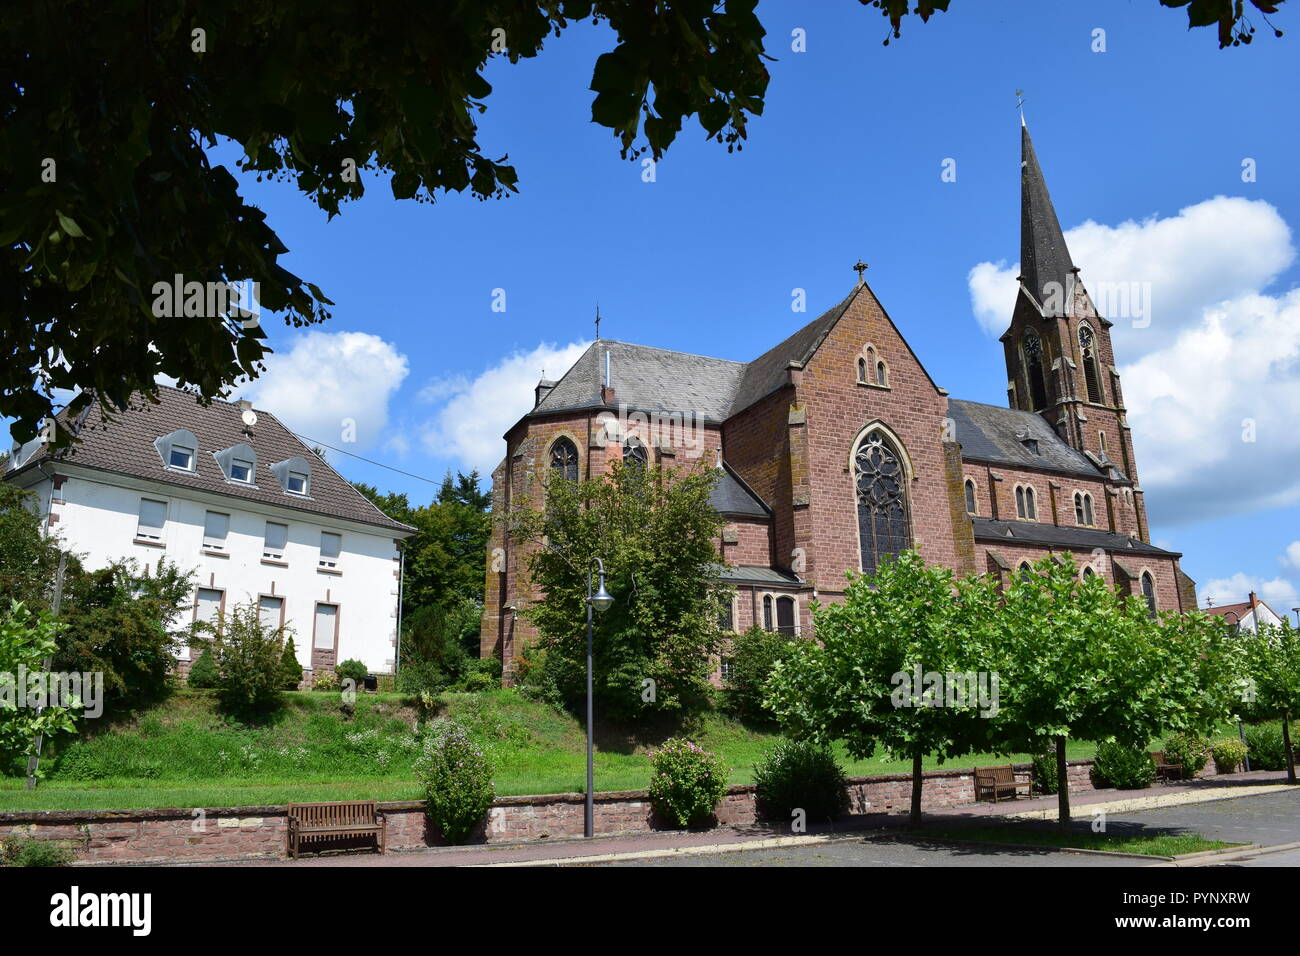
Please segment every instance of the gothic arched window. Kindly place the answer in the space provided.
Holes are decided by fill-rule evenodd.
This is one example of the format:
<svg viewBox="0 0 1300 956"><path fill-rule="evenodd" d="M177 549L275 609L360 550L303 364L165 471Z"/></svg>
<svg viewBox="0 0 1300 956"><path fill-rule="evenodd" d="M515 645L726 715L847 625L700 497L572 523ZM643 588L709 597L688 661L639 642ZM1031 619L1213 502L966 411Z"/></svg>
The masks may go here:
<svg viewBox="0 0 1300 956"><path fill-rule="evenodd" d="M878 360L876 364L876 383L884 388L888 386L886 365L883 360Z"/></svg>
<svg viewBox="0 0 1300 956"><path fill-rule="evenodd" d="M1033 571L1030 564L1027 560L1021 562L1018 568L1018 575L1022 581L1028 582L1032 580L1033 576Z"/></svg>
<svg viewBox="0 0 1300 956"><path fill-rule="evenodd" d="M973 480L967 479L965 482L965 501L967 514L977 515L976 496L976 490Z"/></svg>
<svg viewBox="0 0 1300 956"><path fill-rule="evenodd" d="M854 454L854 469L858 514L861 566L864 575L874 573L882 556L901 552L911 546L904 464L898 451L883 433L873 430L862 439Z"/></svg>
<svg viewBox="0 0 1300 956"><path fill-rule="evenodd" d="M577 449L574 443L566 437L562 437L552 444L550 452L550 466L553 476L566 480L576 482L579 474L579 465Z"/></svg>
<svg viewBox="0 0 1300 956"><path fill-rule="evenodd" d="M797 630L795 621L796 613L795 598L788 596L777 597L776 605L777 619L777 629L779 633L791 636L795 635Z"/></svg>
<svg viewBox="0 0 1300 956"><path fill-rule="evenodd" d="M1017 517L1026 520L1036 520L1036 506L1035 493L1032 486L1017 486L1016 492Z"/></svg>
<svg viewBox="0 0 1300 956"><path fill-rule="evenodd" d="M773 599L771 595L766 595L763 599L763 629L769 632L773 630Z"/></svg>
<svg viewBox="0 0 1300 956"><path fill-rule="evenodd" d="M1153 579L1150 573L1144 571L1141 575L1141 584L1142 592L1148 607L1150 615L1154 617L1157 610L1155 588Z"/></svg>
<svg viewBox="0 0 1300 956"><path fill-rule="evenodd" d="M1090 494L1084 494L1083 499L1084 525L1091 527L1095 525L1092 499Z"/></svg>
<svg viewBox="0 0 1300 956"><path fill-rule="evenodd" d="M858 370L858 383L867 384L867 364L865 358L860 357L857 362Z"/></svg>
<svg viewBox="0 0 1300 956"><path fill-rule="evenodd" d="M1031 331L1026 334L1023 340L1023 350L1032 406L1034 410L1043 409L1047 404L1047 397L1043 367L1042 347L1041 342L1037 334Z"/></svg>
<svg viewBox="0 0 1300 956"><path fill-rule="evenodd" d="M1078 333L1082 356L1088 401L1094 403L1100 404L1104 401L1096 353L1096 346L1092 330L1088 325L1084 323L1080 328Z"/></svg>
<svg viewBox="0 0 1300 956"><path fill-rule="evenodd" d="M639 440L630 436L623 444L623 461L626 467L643 471L648 462L648 453L645 445Z"/></svg>

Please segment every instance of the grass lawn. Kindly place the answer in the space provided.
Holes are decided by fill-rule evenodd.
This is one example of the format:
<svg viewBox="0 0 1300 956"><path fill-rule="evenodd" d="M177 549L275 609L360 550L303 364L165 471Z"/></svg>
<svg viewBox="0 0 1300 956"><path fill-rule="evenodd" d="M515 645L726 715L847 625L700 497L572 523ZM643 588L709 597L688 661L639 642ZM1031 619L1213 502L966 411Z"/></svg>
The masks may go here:
<svg viewBox="0 0 1300 956"><path fill-rule="evenodd" d="M356 799L403 800L421 797L410 768L419 744L415 732L417 714L410 699L398 694L360 695L352 714L342 712L337 694L289 692L283 712L271 724L244 727L220 716L210 692L182 689L161 705L111 727L101 727L80 740L55 741L52 759L42 763L48 774L35 791L26 791L17 767L0 780L0 810L149 808L281 804L293 801ZM449 693L441 696L439 711L462 722L495 763L497 792L502 795L580 792L585 782L585 731L574 717L508 689L475 694ZM597 724L596 785L600 791L643 789L650 783L647 750L673 732L671 728L611 728ZM747 726L717 713L704 716L692 739L723 757L733 784L752 782L754 765L778 739L774 731ZM850 760L841 748L839 754L848 776L910 772L910 762L881 754L866 760ZM950 768L1027 761L1029 756L981 754L942 765ZM1072 760L1092 757L1092 743L1071 741L1066 752ZM935 760L926 759L925 769L941 768Z"/></svg>
<svg viewBox="0 0 1300 956"><path fill-rule="evenodd" d="M925 830L923 836L949 840L1100 850L1141 855L1170 856L1228 848L1239 844L1210 840L1196 834L1155 834L1145 835L1096 833L1088 831L1065 833L1020 825Z"/></svg>

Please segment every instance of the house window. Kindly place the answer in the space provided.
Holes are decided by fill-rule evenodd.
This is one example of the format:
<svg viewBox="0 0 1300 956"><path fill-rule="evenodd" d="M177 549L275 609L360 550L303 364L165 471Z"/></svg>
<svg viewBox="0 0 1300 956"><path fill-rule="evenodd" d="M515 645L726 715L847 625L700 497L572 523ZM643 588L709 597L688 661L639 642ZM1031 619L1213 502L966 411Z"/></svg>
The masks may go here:
<svg viewBox="0 0 1300 956"><path fill-rule="evenodd" d="M253 466L251 462L240 459L231 459L229 476L231 480L244 483L251 483L252 479Z"/></svg>
<svg viewBox="0 0 1300 956"><path fill-rule="evenodd" d="M286 481L286 490L290 493L304 495L307 493L308 481L308 476L300 472L289 471Z"/></svg>
<svg viewBox="0 0 1300 956"><path fill-rule="evenodd" d="M136 538L151 541L162 541L166 518L167 502L142 498L140 502Z"/></svg>
<svg viewBox="0 0 1300 956"><path fill-rule="evenodd" d="M794 598L789 596L781 596L776 600L777 620L777 629L779 633L792 636L796 634L796 603Z"/></svg>
<svg viewBox="0 0 1300 956"><path fill-rule="evenodd" d="M193 448L180 445L172 445L169 454L169 467L187 471L194 471L195 452Z"/></svg>
<svg viewBox="0 0 1300 956"><path fill-rule="evenodd" d="M721 630L725 632L732 632L735 630L734 621L733 606L731 600L727 600L724 605L719 620L719 625Z"/></svg>
<svg viewBox="0 0 1300 956"><path fill-rule="evenodd" d="M577 482L579 473L578 454L575 444L568 438L562 437L551 446L550 455L550 468L554 476L572 482Z"/></svg>
<svg viewBox="0 0 1300 956"><path fill-rule="evenodd" d="M977 515L976 494L975 483L968 478L965 482L965 500L966 510L969 515Z"/></svg>
<svg viewBox="0 0 1300 956"><path fill-rule="evenodd" d="M853 456L857 502L861 569L864 574L873 574L884 556L905 551L910 545L910 537L904 466L898 451L881 431L872 431L864 437Z"/></svg>
<svg viewBox="0 0 1300 956"><path fill-rule="evenodd" d="M206 640L216 636L220 633L221 615L224 593L221 589L200 588L195 592L194 623L208 625L198 633L200 638ZM191 644L187 652L190 659L195 659L197 647Z"/></svg>
<svg viewBox="0 0 1300 956"><path fill-rule="evenodd" d="M203 547L215 550L225 550L226 546L229 527L229 514L207 511L205 517Z"/></svg>
<svg viewBox="0 0 1300 956"><path fill-rule="evenodd" d="M867 364L865 358L859 357L857 361L858 377L858 382L862 384L867 384Z"/></svg>
<svg viewBox="0 0 1300 956"><path fill-rule="evenodd" d="M333 569L337 567L341 548L341 534L322 531L321 536L319 566L323 568Z"/></svg>
<svg viewBox="0 0 1300 956"><path fill-rule="evenodd" d="M337 639L338 605L319 603L316 605L313 644L314 648L322 650L335 650Z"/></svg>
<svg viewBox="0 0 1300 956"><path fill-rule="evenodd" d="M276 596L263 595L258 598L258 610L259 622L264 631L273 631L278 629L282 626L283 620L284 598Z"/></svg>
<svg viewBox="0 0 1300 956"><path fill-rule="evenodd" d="M1141 575L1140 581L1142 592L1148 606L1149 614L1153 617L1156 615L1157 609L1154 581L1150 573L1144 571Z"/></svg>
<svg viewBox="0 0 1300 956"><path fill-rule="evenodd" d="M272 560L282 560L287 542L288 525L267 521L265 527L263 557Z"/></svg>
<svg viewBox="0 0 1300 956"><path fill-rule="evenodd" d="M720 676L723 681L729 681L732 676L733 667L731 658L723 657L720 661Z"/></svg>
<svg viewBox="0 0 1300 956"><path fill-rule="evenodd" d="M887 376L887 372L885 364L882 360L878 360L876 364L876 384L883 387L888 387Z"/></svg>

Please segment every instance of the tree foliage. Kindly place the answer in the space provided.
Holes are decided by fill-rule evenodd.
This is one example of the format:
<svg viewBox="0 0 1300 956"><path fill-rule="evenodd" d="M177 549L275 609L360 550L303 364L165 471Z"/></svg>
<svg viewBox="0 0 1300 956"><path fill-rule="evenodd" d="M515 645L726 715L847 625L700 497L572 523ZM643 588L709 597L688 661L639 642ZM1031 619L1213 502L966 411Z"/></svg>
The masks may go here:
<svg viewBox="0 0 1300 956"><path fill-rule="evenodd" d="M1289 780L1295 781L1294 760L1289 722L1300 710L1300 636L1287 619L1276 625L1261 625L1255 633L1241 633L1235 637L1245 657L1243 672L1245 679L1237 711L1248 719L1258 721L1280 719Z"/></svg>
<svg viewBox="0 0 1300 956"><path fill-rule="evenodd" d="M628 468L617 462L607 476L575 482L554 478L545 489L544 509L522 499L510 517L512 537L531 549L527 564L531 585L546 596L523 611L539 630L539 643L566 699L575 704L585 696L586 611L588 575L594 557L602 558L607 572L606 584L616 603L596 618L594 626L594 694L608 713L625 718L648 712L690 714L702 710L710 696L710 656L716 653L721 633L719 619L731 592L722 584L715 542L723 523L708 501L717 472L709 468L679 469L658 467Z"/></svg>
<svg viewBox="0 0 1300 956"><path fill-rule="evenodd" d="M37 734L49 735L74 730L75 706L47 706L40 710L19 699L19 691L27 692L16 684L23 672L45 672L44 661L53 654L61 626L45 611L36 612L15 601L10 601L0 611L0 770L8 771L7 765L34 752L34 740ZM57 703L72 705L71 700Z"/></svg>
<svg viewBox="0 0 1300 956"><path fill-rule="evenodd" d="M0 606L6 607L13 601L21 602L30 609L49 608L51 588L58 562L57 542L42 533L36 496L7 482L0 481Z"/></svg>

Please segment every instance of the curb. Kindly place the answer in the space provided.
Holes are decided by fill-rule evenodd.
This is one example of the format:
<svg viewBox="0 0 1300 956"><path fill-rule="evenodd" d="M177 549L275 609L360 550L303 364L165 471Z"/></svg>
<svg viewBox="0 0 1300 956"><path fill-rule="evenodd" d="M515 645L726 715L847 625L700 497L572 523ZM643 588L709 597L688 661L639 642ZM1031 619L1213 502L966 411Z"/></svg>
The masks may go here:
<svg viewBox="0 0 1300 956"><path fill-rule="evenodd" d="M1104 802L1083 804L1071 807L1072 816L1091 814L1099 811L1109 813L1136 812L1213 801L1264 795L1286 791L1293 791L1297 788L1287 784L1268 784L1230 792L1198 791L1130 798ZM1057 809L1048 809L1027 811L1002 815L1004 819L1032 819L1051 820L1057 818Z"/></svg>
<svg viewBox="0 0 1300 956"><path fill-rule="evenodd" d="M1263 856L1300 849L1300 841L1267 846L1255 844L1183 856L1164 864L1156 864L1157 866L1192 867L1254 859Z"/></svg>
<svg viewBox="0 0 1300 956"><path fill-rule="evenodd" d="M581 856L518 861L492 862L470 865L474 867L529 867L560 866L669 857L683 855L715 854L755 850L812 846L844 841L870 839L874 838L861 832L767 838L761 840L656 849L636 850Z"/></svg>

